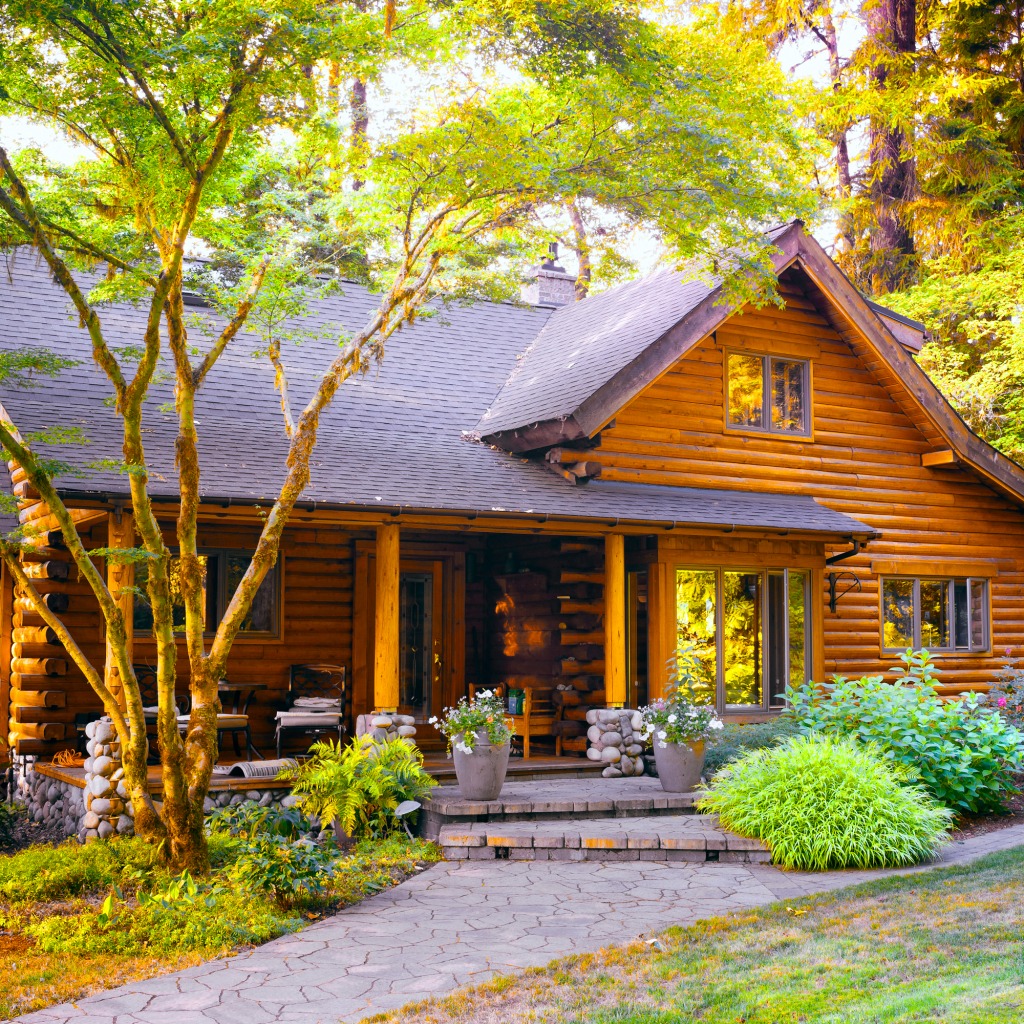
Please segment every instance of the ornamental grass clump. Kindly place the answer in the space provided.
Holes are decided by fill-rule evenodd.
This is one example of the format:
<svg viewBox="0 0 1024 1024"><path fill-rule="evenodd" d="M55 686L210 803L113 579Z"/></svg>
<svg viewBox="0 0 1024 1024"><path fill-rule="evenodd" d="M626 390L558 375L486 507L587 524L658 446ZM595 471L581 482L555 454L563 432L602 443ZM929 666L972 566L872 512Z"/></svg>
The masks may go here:
<svg viewBox="0 0 1024 1024"><path fill-rule="evenodd" d="M429 720L448 741L448 753L451 757L453 747L467 754L472 753L479 734L485 734L491 746L501 747L514 735L514 722L508 717L501 697L492 690L480 690L472 698L462 697L454 708L446 708L440 717L434 716Z"/></svg>
<svg viewBox="0 0 1024 1024"><path fill-rule="evenodd" d="M895 867L918 863L932 858L943 845L953 813L935 802L925 790L915 783L912 770L884 759L878 752L848 739L814 734L791 739L782 746L754 751L719 771L699 802L699 810L718 813L722 827L761 841L771 850L773 863L792 869L812 870Z"/></svg>

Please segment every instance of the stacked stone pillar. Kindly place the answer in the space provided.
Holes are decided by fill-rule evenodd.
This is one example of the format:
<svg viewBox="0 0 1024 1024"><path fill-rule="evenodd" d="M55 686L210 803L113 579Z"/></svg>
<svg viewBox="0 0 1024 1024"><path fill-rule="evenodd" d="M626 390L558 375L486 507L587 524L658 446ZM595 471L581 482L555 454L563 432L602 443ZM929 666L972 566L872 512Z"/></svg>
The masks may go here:
<svg viewBox="0 0 1024 1024"><path fill-rule="evenodd" d="M133 812L123 778L120 744L113 724L109 718L104 718L86 725L88 757L85 762L85 781L84 798L86 812L80 823L79 839L84 842L98 838L107 838L115 834L132 834L134 830Z"/></svg>
<svg viewBox="0 0 1024 1024"><path fill-rule="evenodd" d="M416 732L414 716L392 713L376 713L358 716L356 724L356 733L357 737L368 735L376 742L384 742L399 738L403 738L414 744Z"/></svg>
<svg viewBox="0 0 1024 1024"><path fill-rule="evenodd" d="M589 743L587 754L588 759L606 764L602 774L606 778L644 775L647 767L643 752L644 747L640 737L642 723L640 711L627 709L590 709L585 717L589 727L587 735Z"/></svg>

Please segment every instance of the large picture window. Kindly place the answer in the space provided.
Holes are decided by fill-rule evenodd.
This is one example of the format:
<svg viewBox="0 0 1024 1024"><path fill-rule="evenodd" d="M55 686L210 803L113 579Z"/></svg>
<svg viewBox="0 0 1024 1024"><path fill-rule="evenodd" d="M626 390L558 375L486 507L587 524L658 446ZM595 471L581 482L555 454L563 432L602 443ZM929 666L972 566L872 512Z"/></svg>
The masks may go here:
<svg viewBox="0 0 1024 1024"><path fill-rule="evenodd" d="M676 646L692 648L700 666L695 699L720 708L782 708L787 684L801 684L809 677L807 572L800 569L754 570L687 568L676 569Z"/></svg>
<svg viewBox="0 0 1024 1024"><path fill-rule="evenodd" d="M224 614L228 603L250 562L251 553L231 550L204 550L199 557L205 570L204 583L204 628L207 633L213 633ZM275 636L279 631L279 566L275 565L262 582L239 632L248 635ZM135 565L135 584L138 589L135 598L133 619L135 632L152 633L153 615L146 588L147 568L145 561ZM170 568L170 577L173 624L176 632L183 632L185 624L185 604L182 594L179 561L173 557Z"/></svg>
<svg viewBox="0 0 1024 1024"><path fill-rule="evenodd" d="M809 363L805 360L736 352L727 355L727 421L730 428L751 431L805 436L810 433L809 396Z"/></svg>
<svg viewBox="0 0 1024 1024"><path fill-rule="evenodd" d="M988 581L983 579L890 577L882 579L882 645L884 650L891 652L925 648L931 651L989 651Z"/></svg>

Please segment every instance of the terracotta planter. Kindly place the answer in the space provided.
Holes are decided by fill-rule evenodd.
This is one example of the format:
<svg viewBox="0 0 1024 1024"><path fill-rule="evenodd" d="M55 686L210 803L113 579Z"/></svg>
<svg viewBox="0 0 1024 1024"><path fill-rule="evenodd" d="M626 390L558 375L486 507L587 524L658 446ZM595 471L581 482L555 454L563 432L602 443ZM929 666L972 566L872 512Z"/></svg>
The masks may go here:
<svg viewBox="0 0 1024 1024"><path fill-rule="evenodd" d="M664 744L655 737L653 745L656 766L662 787L666 792L677 793L692 791L700 781L705 757L705 744L703 740L686 743L671 743Z"/></svg>
<svg viewBox="0 0 1024 1024"><path fill-rule="evenodd" d="M498 797L504 782L509 761L510 739L500 746L492 746L485 731L476 734L472 753L467 754L456 747L462 736L453 737L453 756L459 791L467 800L492 800Z"/></svg>

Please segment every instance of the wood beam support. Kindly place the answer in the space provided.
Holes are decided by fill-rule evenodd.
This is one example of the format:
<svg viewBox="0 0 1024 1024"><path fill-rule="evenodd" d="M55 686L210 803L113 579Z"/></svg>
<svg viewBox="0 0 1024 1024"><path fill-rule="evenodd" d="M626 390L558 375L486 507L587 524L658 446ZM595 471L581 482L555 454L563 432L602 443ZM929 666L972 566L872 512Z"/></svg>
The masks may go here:
<svg viewBox="0 0 1024 1024"><path fill-rule="evenodd" d="M399 703L399 646L400 536L398 523L383 523L376 528L376 589L374 651L374 706L377 711L396 713Z"/></svg>
<svg viewBox="0 0 1024 1024"><path fill-rule="evenodd" d="M626 594L625 547L623 534L605 534L605 599L604 619L605 641L605 684L606 702L609 707L624 707L627 697Z"/></svg>
<svg viewBox="0 0 1024 1024"><path fill-rule="evenodd" d="M124 621L130 658L133 645L134 565L129 563L125 565L107 557L107 587L120 608ZM108 547L126 549L135 547L134 519L130 512L119 509L108 514ZM123 685L109 639L106 645L104 675L106 684L123 709L127 709Z"/></svg>

